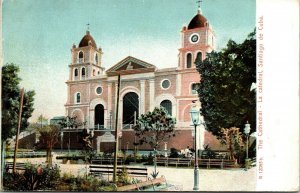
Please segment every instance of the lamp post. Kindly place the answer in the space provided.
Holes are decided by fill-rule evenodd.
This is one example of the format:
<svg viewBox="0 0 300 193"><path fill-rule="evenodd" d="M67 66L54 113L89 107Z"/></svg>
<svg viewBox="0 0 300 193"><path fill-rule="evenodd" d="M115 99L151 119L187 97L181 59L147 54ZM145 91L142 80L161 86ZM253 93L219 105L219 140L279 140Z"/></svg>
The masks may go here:
<svg viewBox="0 0 300 193"><path fill-rule="evenodd" d="M200 116L200 112L197 108L196 106L192 106L190 110L191 118L193 124L195 129L194 140L195 155L194 162L194 185L193 190L199 190L199 176L198 159L198 153L196 140L197 138L197 127L199 124Z"/></svg>
<svg viewBox="0 0 300 193"><path fill-rule="evenodd" d="M63 151L63 130L61 128L61 154Z"/></svg>
<svg viewBox="0 0 300 193"><path fill-rule="evenodd" d="M244 133L246 136L246 152L245 167L246 171L249 167L250 162L249 164L248 150L249 136L250 131L251 127L250 129L250 124L248 122L248 120L246 124L245 123Z"/></svg>

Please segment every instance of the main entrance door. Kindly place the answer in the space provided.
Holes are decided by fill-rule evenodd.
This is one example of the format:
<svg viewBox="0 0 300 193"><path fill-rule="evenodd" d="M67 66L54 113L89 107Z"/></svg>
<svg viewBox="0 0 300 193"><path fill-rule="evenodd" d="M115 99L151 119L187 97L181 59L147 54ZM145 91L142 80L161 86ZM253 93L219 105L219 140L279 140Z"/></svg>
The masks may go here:
<svg viewBox="0 0 300 193"><path fill-rule="evenodd" d="M98 104L97 106L96 104L95 111L95 115L94 119L95 129L105 128L104 127L104 106L102 104Z"/></svg>
<svg viewBox="0 0 300 193"><path fill-rule="evenodd" d="M134 124L135 116L135 114L137 118L139 114L139 98L137 94L133 92L130 92L126 94L125 95L123 98L123 128L129 128L130 123L131 124Z"/></svg>

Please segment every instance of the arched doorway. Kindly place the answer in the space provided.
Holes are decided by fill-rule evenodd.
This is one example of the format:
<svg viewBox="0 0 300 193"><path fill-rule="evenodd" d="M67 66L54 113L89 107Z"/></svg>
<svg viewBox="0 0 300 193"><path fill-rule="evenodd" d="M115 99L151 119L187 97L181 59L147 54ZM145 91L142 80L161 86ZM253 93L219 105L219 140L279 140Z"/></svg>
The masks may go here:
<svg viewBox="0 0 300 193"><path fill-rule="evenodd" d="M135 114L137 118L139 114L139 98L137 94L133 92L128 92L130 93L125 94L123 98L123 128L125 128L125 129L130 127L130 124L134 124L135 116Z"/></svg>
<svg viewBox="0 0 300 193"><path fill-rule="evenodd" d="M94 120L95 128L97 129L104 128L104 106L101 104L99 104L95 106L95 115Z"/></svg>

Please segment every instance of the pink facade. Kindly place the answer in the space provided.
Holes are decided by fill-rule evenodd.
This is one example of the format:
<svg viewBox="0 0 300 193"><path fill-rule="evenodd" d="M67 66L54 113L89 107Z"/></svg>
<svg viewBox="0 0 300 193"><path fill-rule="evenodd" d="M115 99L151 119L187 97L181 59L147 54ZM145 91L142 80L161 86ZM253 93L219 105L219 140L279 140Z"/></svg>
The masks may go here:
<svg viewBox="0 0 300 193"><path fill-rule="evenodd" d="M68 97L65 105L66 111L66 115L71 116L76 115L80 121L86 121L89 129L114 129L115 125L117 92L117 74L121 74L119 114L119 120L118 129L128 132L131 131L132 120L144 113L162 105L166 107L171 115L177 119L176 128L186 140L182 141L172 139L169 144L173 146L177 146L181 148L185 146L184 141L191 147L193 138L192 133L193 127L190 126L190 118L189 111L193 100L196 101L200 109L200 104L198 96L195 90L200 81L200 76L196 69L194 62L197 56L204 60L207 52L211 52L214 47L214 33L210 27L207 20L198 12L191 21L188 27L184 27L181 32L181 36L182 46L179 50L179 64L172 68L161 69L154 64L150 64L145 61L129 56L106 70L102 66L101 61L102 53L102 49L97 47L96 43L88 31L81 41L78 46L73 45L71 51L72 62L69 66L70 70L69 78L66 83L68 87ZM176 137L180 138L180 134Z"/></svg>

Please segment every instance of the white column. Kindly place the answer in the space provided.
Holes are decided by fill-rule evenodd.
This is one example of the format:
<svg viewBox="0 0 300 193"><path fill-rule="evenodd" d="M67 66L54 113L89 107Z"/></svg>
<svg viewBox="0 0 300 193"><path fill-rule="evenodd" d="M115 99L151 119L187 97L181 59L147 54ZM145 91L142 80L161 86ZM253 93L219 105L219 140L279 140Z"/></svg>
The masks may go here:
<svg viewBox="0 0 300 193"><path fill-rule="evenodd" d="M94 128L94 111L95 113L94 109L89 108L89 128Z"/></svg>
<svg viewBox="0 0 300 193"><path fill-rule="evenodd" d="M150 79L149 82L149 111L152 111L154 109L155 103L154 105L155 90L155 81L154 79Z"/></svg>
<svg viewBox="0 0 300 193"><path fill-rule="evenodd" d="M178 73L176 76L176 96L181 96L181 74ZM176 104L177 104L174 109L177 109L175 110L177 111L172 114L176 117L177 121L180 121L180 113L179 109L180 105L179 104L180 100L178 99L174 99L176 100Z"/></svg>
<svg viewBox="0 0 300 193"><path fill-rule="evenodd" d="M139 117L140 115L145 113L145 80L140 80L140 100L139 102L140 104Z"/></svg>
<svg viewBox="0 0 300 193"><path fill-rule="evenodd" d="M107 128L110 128L111 123L109 121L113 121L111 120L110 119L110 113L112 110L112 83L108 83L107 86L107 106L106 117L103 118L108 121L105 122L107 122Z"/></svg>
<svg viewBox="0 0 300 193"><path fill-rule="evenodd" d="M120 132L122 128L123 130L123 98L121 99L120 97L119 106L119 111L118 122L119 130Z"/></svg>
<svg viewBox="0 0 300 193"><path fill-rule="evenodd" d="M101 139L99 135L97 138L97 152L99 155L100 151L100 147Z"/></svg>
<svg viewBox="0 0 300 193"><path fill-rule="evenodd" d="M73 71L74 69L71 67L69 67L69 78L70 82L72 80L74 80L74 76Z"/></svg>
<svg viewBox="0 0 300 193"><path fill-rule="evenodd" d="M181 94L181 74L178 73L176 76L176 96L180 96Z"/></svg>
<svg viewBox="0 0 300 193"><path fill-rule="evenodd" d="M86 109L85 119L87 128L89 129L90 127L89 128L90 124L90 117L89 119L90 115L90 106L87 106Z"/></svg>
<svg viewBox="0 0 300 193"><path fill-rule="evenodd" d="M112 110L112 83L108 83L107 86L107 98L108 96L107 103L108 101L107 105L107 109L108 113Z"/></svg>
<svg viewBox="0 0 300 193"><path fill-rule="evenodd" d="M202 123L202 124L199 125L199 133L198 131L199 135L199 149L202 150L204 149L203 144L204 146L205 133L205 129L204 124L203 126L204 120L202 116L201 115L200 119Z"/></svg>
<svg viewBox="0 0 300 193"><path fill-rule="evenodd" d="M118 111L119 111L118 115L119 113L118 118L118 126L117 124L118 129L122 129L122 125L123 117L122 118L123 112L123 98L120 97L119 100L119 106ZM118 96L117 98L118 88L118 84L119 83L115 82L115 110L114 110L115 112L116 113L117 100ZM113 120L113 123L115 123L115 120ZM117 115L115 113L115 116ZM121 88L120 89L121 91Z"/></svg>
<svg viewBox="0 0 300 193"><path fill-rule="evenodd" d="M204 146L204 141L205 137L204 134L205 136L205 129L203 125L201 124L199 127L199 133L198 131L199 135L199 149L202 150L204 149L203 144Z"/></svg>
<svg viewBox="0 0 300 193"><path fill-rule="evenodd" d="M70 104L71 102L71 87L72 86L68 85L68 91L67 104Z"/></svg>

